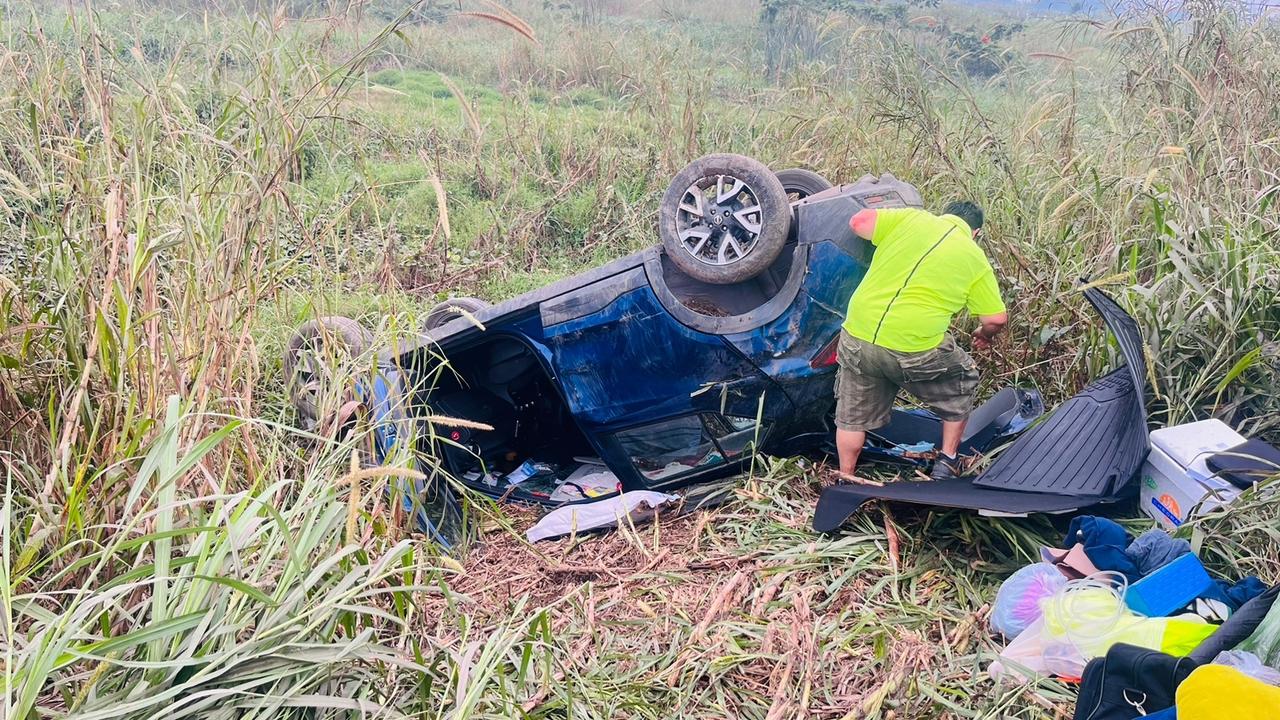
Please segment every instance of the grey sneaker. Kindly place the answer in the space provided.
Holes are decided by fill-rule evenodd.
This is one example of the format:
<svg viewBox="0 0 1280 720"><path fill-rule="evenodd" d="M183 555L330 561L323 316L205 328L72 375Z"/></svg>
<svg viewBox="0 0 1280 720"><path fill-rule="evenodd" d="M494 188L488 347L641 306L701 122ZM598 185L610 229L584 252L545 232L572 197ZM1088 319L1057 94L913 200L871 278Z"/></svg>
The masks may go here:
<svg viewBox="0 0 1280 720"><path fill-rule="evenodd" d="M963 475L963 469L961 461L958 457L951 457L940 453L934 463L930 476L934 480L943 480L952 479Z"/></svg>

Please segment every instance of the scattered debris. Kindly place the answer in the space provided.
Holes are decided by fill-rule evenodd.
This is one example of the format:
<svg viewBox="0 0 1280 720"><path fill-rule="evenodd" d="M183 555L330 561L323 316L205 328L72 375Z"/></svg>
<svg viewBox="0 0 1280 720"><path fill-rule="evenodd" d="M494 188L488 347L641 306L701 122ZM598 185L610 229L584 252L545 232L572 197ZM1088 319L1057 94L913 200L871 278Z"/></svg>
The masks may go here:
<svg viewBox="0 0 1280 720"><path fill-rule="evenodd" d="M680 501L680 496L650 491L630 491L592 502L568 505L551 511L526 532L527 539L532 542L616 526L625 521L632 523L641 522L650 518L663 508Z"/></svg>
<svg viewBox="0 0 1280 720"><path fill-rule="evenodd" d="M1072 519L1061 549L1043 548L1041 562L1021 568L999 588L990 621L993 630L1013 639L987 671L993 678L1051 676L1082 682L1075 720L1124 720L1177 709L1177 717L1208 718L1226 717L1191 710L1194 693L1179 688L1211 665L1235 674L1229 678L1249 701L1237 707L1237 720L1271 705L1258 705L1270 690L1266 684L1280 679L1280 609L1274 604L1280 585L1269 590L1254 576L1235 581L1213 578L1187 543L1155 527L1134 540L1123 527L1105 517L1083 516Z"/></svg>

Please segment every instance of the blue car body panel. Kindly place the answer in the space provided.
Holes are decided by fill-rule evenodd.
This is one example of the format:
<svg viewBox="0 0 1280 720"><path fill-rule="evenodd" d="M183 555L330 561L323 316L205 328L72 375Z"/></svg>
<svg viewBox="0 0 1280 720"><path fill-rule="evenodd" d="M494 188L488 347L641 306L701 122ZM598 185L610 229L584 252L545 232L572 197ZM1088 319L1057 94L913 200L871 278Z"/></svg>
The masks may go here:
<svg viewBox="0 0 1280 720"><path fill-rule="evenodd" d="M697 403L695 394L706 388L710 378L716 382L764 388L774 384L742 352L719 336L696 331L677 322L663 307L648 287L630 291L596 313L545 329L547 339L568 406L582 424L601 429L638 424L693 411ZM601 362L607 358L626 358L626 362Z"/></svg>

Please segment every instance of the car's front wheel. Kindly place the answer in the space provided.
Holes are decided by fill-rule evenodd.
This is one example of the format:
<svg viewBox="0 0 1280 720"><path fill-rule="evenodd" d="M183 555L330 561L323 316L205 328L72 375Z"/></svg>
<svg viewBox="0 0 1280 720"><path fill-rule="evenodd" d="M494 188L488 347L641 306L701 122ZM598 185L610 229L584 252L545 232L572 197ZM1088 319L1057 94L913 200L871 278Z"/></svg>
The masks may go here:
<svg viewBox="0 0 1280 720"><path fill-rule="evenodd" d="M678 268L695 279L714 284L731 284L751 279L769 267L782 251L790 231L791 211L786 191L776 175L766 166L752 158L733 154L713 154L693 161L675 176L664 195L659 209L659 233L667 255Z"/></svg>

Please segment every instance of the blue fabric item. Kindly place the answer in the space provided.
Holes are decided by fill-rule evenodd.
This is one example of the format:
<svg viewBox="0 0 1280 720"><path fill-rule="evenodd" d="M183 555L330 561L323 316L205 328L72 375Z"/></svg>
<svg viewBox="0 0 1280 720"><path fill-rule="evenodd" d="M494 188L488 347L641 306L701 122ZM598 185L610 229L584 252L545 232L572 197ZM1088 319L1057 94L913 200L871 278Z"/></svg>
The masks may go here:
<svg viewBox="0 0 1280 720"><path fill-rule="evenodd" d="M1177 717L1176 706L1144 716L1135 716L1134 720L1176 720Z"/></svg>
<svg viewBox="0 0 1280 720"><path fill-rule="evenodd" d="M1208 590L1202 593L1199 597L1212 600L1217 600L1229 606L1233 612L1250 600L1264 593L1268 589L1259 579L1253 576L1248 576L1233 584L1224 580L1215 580Z"/></svg>
<svg viewBox="0 0 1280 720"><path fill-rule="evenodd" d="M1063 547L1069 548L1078 543L1082 544L1089 559L1099 570L1122 573L1130 583L1136 582L1142 575L1137 566L1125 551L1133 539L1120 525L1106 518L1085 515L1074 518L1070 523Z"/></svg>
<svg viewBox="0 0 1280 720"><path fill-rule="evenodd" d="M1182 539L1175 539L1162 529L1154 528L1142 534L1126 548L1125 553L1135 565L1139 574L1148 575L1191 551L1190 543Z"/></svg>
<svg viewBox="0 0 1280 720"><path fill-rule="evenodd" d="M1085 515L1072 518L1062 547L1069 548L1080 542L1089 560L1100 570L1122 573L1132 585L1152 570L1155 563L1166 562L1183 554L1180 550L1186 541L1177 540L1158 530L1149 531L1136 541L1118 524L1106 518ZM1255 577L1249 576L1235 583L1217 579L1199 598L1220 601L1234 611L1248 601L1266 591L1266 586ZM1131 545L1138 546L1136 553Z"/></svg>
<svg viewBox="0 0 1280 720"><path fill-rule="evenodd" d="M887 449L888 454L900 457L907 453L926 453L934 450L935 446L932 442L922 441L911 445L899 444Z"/></svg>

